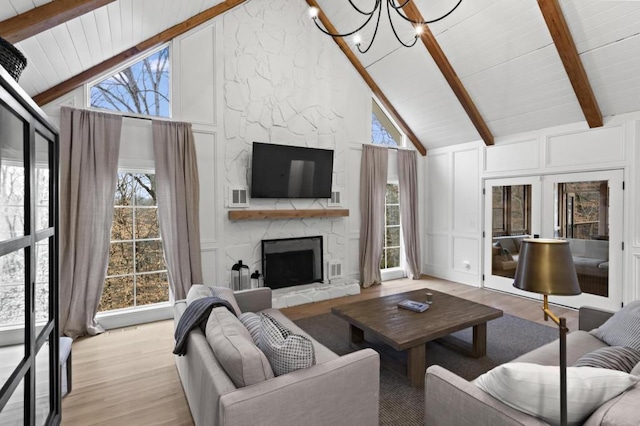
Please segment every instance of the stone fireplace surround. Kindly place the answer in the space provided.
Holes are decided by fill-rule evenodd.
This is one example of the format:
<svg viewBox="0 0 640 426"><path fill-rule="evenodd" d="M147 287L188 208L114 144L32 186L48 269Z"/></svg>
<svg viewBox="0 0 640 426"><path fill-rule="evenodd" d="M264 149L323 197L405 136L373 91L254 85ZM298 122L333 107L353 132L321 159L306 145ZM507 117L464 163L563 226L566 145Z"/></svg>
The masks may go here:
<svg viewBox="0 0 640 426"><path fill-rule="evenodd" d="M272 256L282 254L286 257L292 253L303 252L313 252L312 259L308 259L310 269L314 270L314 274L308 274L304 279L318 281L301 285L291 285L285 284L269 285L272 289L272 304L274 308L283 308L345 296L359 294L360 288L358 281L340 278L328 280L323 275L323 258L322 253L323 249L322 236L291 238L272 240L262 240L263 271L267 271L265 260L267 255ZM304 256L292 256L297 260L306 259ZM265 274L268 280L270 275Z"/></svg>

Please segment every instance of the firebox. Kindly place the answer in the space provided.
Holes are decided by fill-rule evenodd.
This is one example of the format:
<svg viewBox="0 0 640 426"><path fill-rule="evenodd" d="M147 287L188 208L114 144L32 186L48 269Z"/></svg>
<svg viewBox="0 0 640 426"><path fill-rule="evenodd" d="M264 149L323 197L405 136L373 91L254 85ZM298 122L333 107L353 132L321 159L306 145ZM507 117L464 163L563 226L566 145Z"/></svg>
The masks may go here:
<svg viewBox="0 0 640 426"><path fill-rule="evenodd" d="M323 236L262 240L262 267L265 286L276 289L323 281Z"/></svg>

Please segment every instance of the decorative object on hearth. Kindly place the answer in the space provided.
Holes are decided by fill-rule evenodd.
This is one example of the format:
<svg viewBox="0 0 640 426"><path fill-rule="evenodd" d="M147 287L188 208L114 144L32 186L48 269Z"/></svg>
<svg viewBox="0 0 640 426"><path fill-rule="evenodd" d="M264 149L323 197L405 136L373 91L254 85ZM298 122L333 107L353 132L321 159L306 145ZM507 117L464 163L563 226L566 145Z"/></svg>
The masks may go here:
<svg viewBox="0 0 640 426"><path fill-rule="evenodd" d="M462 0L458 0L450 10L437 18L421 21L415 21L408 18L402 10L406 6L412 1L410 0L385 0L386 5L387 17L394 35L400 44L406 47L412 47L417 41L424 31L425 25L439 21L450 15L461 4ZM309 10L309 15L319 29L324 33L333 37L343 37L354 36L353 41L360 53L366 53L371 47L376 36L380 22L383 4L383 0L375 0L373 7L370 11L363 10L354 3L353 0L349 0L350 4L357 13L361 14L365 19L363 23L353 30L342 33L333 33L327 30L318 23L318 18L321 11L318 7L312 6ZM412 24L415 31L415 35L412 41L406 42L402 41L398 33L392 18L392 11L396 13L401 19ZM362 38L359 32L365 28L375 17L375 26L369 44L364 50L361 48Z"/></svg>
<svg viewBox="0 0 640 426"><path fill-rule="evenodd" d="M27 64L27 59L18 49L6 40L0 37L0 65L6 69L13 78L17 81Z"/></svg>
<svg viewBox="0 0 640 426"><path fill-rule="evenodd" d="M235 291L244 290L250 288L250 278L249 267L243 264L242 260L238 260L238 262L232 266L231 271L230 280L231 288Z"/></svg>
<svg viewBox="0 0 640 426"><path fill-rule="evenodd" d="M251 274L251 287L252 289L259 288L264 286L264 282L262 274L261 275L257 269L255 272Z"/></svg>
<svg viewBox="0 0 640 426"><path fill-rule="evenodd" d="M543 309L545 321L550 317L559 327L560 361L560 417L562 426L567 424L567 374L566 335L568 331L565 318L559 318L549 310L548 301L548 295L577 295L581 292L568 241L556 239L541 239L536 238L522 240L520 253L513 286L521 290L543 294Z"/></svg>

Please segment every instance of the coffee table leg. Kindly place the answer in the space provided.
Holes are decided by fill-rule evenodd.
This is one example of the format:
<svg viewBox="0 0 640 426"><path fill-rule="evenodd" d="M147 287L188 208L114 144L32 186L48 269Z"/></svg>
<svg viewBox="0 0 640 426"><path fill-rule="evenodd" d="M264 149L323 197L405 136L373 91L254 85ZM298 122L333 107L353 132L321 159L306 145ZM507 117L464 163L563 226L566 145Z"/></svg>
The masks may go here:
<svg viewBox="0 0 640 426"><path fill-rule="evenodd" d="M414 387L420 388L424 387L425 370L426 360L426 344L422 344L417 346L410 348L407 355L407 373L410 384Z"/></svg>
<svg viewBox="0 0 640 426"><path fill-rule="evenodd" d="M486 355L486 343L487 327L486 323L484 323L473 327L473 340L471 356L475 358L479 358Z"/></svg>
<svg viewBox="0 0 640 426"><path fill-rule="evenodd" d="M364 331L361 329L352 324L350 324L350 339L352 343L360 343L364 341Z"/></svg>

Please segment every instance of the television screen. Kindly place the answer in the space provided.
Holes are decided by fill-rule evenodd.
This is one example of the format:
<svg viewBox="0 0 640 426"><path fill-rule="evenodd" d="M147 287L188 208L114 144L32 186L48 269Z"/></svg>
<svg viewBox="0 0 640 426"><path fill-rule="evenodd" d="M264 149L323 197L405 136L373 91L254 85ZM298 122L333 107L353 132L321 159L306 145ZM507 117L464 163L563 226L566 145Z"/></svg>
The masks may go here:
<svg viewBox="0 0 640 426"><path fill-rule="evenodd" d="M253 142L251 198L331 198L333 166L333 150L290 146Z"/></svg>

